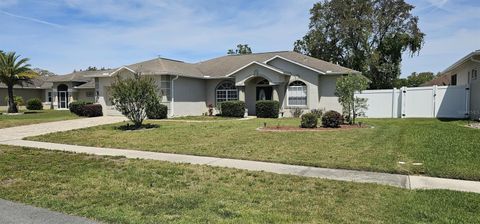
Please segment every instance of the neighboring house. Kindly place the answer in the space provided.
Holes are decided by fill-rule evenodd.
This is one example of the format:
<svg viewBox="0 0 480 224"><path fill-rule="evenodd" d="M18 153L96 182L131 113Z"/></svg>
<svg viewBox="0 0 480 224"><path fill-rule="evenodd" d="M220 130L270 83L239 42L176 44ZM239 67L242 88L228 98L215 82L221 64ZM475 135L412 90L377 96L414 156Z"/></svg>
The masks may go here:
<svg viewBox="0 0 480 224"><path fill-rule="evenodd" d="M215 106L224 101L237 100L245 101L249 115L255 115L255 103L259 100L276 100L280 102L283 116L291 116L291 108L301 108L305 110L320 109L341 111L341 107L335 94L336 82L337 78L343 75L359 72L331 63L290 51L259 53L245 55L228 55L197 63L190 63L164 58L159 58L121 67L112 71L102 72L85 76L95 78L95 85L98 103L102 104L105 114L118 114L113 107L109 98L109 89L116 76L128 77L136 73L143 75L150 75L155 78L164 102L169 107L169 116L200 115L207 112L209 104Z"/></svg>
<svg viewBox="0 0 480 224"><path fill-rule="evenodd" d="M86 75L92 75L98 72L106 72L104 71L83 71L59 76L51 76L45 77L43 76L33 79L31 83L26 83L22 86L14 85L14 95L22 97L25 102L33 98L38 98L43 101L44 108L49 109L49 108L56 109L68 109L68 103L78 100L95 101L95 86L94 79L86 77ZM7 86L0 82L0 106L5 107L7 106L7 102L5 99L7 95Z"/></svg>
<svg viewBox="0 0 480 224"><path fill-rule="evenodd" d="M480 119L480 74L478 74L480 70L480 50L476 50L467 55L456 62L441 72L440 76L435 79L425 83L421 86L430 86L434 85L445 86L445 85L452 86L465 86L469 89L470 99L470 111L469 113L471 118Z"/></svg>

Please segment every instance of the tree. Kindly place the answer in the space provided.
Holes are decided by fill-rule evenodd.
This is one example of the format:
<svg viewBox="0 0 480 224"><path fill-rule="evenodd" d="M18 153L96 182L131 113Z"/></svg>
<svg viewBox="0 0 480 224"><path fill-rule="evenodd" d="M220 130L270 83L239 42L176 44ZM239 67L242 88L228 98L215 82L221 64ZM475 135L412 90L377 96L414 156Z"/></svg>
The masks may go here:
<svg viewBox="0 0 480 224"><path fill-rule="evenodd" d="M3 50L0 54L0 82L2 82L7 86L8 100L8 113L18 113L18 108L15 101L13 90L14 85L21 85L21 86L25 83L31 82L31 80L39 75L30 69L30 64L28 64L29 59L25 58L19 59L21 55L17 55L13 52L4 53Z"/></svg>
<svg viewBox="0 0 480 224"><path fill-rule="evenodd" d="M422 72L418 73L414 72L411 75L406 78L397 79L395 83L395 88L400 88L404 86L409 87L417 87L427 82L432 80L436 77L433 72Z"/></svg>
<svg viewBox="0 0 480 224"><path fill-rule="evenodd" d="M307 33L301 40L297 40L294 44L294 50L301 53L360 71L371 80L370 87L374 89L383 88L391 88L400 74L400 64L402 60L402 53L409 51L411 56L419 52L423 44L425 34L421 32L418 26L418 18L410 13L414 7L403 0L332 0L317 2L310 11L311 15L309 29Z"/></svg>
<svg viewBox="0 0 480 224"><path fill-rule="evenodd" d="M134 128L140 128L147 115L146 114L146 109L148 104L157 99L157 89L155 80L149 76L143 76L136 72L133 77L122 79L119 76L111 86L111 100L117 110L118 110L125 116L134 123Z"/></svg>
<svg viewBox="0 0 480 224"><path fill-rule="evenodd" d="M338 98L339 103L343 106L343 112L347 119L349 123L355 124L355 120L358 114L357 112L366 108L367 110L366 99L361 98L357 98L354 96L355 92L360 92L368 88L368 79L361 75L351 74L352 75L343 76L337 79L336 86L336 90L335 94Z"/></svg>
<svg viewBox="0 0 480 224"><path fill-rule="evenodd" d="M251 54L252 52L251 48L247 45L249 44L238 44L236 50L230 49L227 52L228 55L240 55Z"/></svg>

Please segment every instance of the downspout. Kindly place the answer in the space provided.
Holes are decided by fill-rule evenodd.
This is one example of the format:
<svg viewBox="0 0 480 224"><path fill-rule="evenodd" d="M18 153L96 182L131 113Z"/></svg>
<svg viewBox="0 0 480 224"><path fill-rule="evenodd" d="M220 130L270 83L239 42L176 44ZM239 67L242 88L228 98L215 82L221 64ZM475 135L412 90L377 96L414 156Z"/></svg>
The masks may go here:
<svg viewBox="0 0 480 224"><path fill-rule="evenodd" d="M171 101L170 116L173 117L174 115L174 81L178 79L179 77L179 75L175 75L177 76L171 80Z"/></svg>

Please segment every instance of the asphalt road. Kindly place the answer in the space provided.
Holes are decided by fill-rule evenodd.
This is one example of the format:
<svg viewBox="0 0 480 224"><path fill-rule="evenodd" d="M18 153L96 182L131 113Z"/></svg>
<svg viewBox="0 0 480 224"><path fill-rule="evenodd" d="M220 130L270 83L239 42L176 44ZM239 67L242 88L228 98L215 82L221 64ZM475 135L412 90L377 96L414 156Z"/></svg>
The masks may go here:
<svg viewBox="0 0 480 224"><path fill-rule="evenodd" d="M92 224L99 223L84 218L62 214L63 213L56 212L41 208L38 208L14 202L4 200L0 198L0 223L3 224L66 224L64 223L73 224Z"/></svg>

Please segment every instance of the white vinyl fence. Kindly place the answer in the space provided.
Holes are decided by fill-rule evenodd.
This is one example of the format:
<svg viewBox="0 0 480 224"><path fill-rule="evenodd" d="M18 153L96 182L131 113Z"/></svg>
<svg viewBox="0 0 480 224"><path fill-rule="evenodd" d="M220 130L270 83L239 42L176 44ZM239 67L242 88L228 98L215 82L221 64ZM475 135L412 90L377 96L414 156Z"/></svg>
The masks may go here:
<svg viewBox="0 0 480 224"><path fill-rule="evenodd" d="M469 116L469 106L470 102L469 89L467 86L429 86L427 87L414 87L410 88L404 87L400 89L378 90L368 90L355 94L356 97L367 98L368 109L364 112L366 117L377 118L459 118L465 118Z"/></svg>

